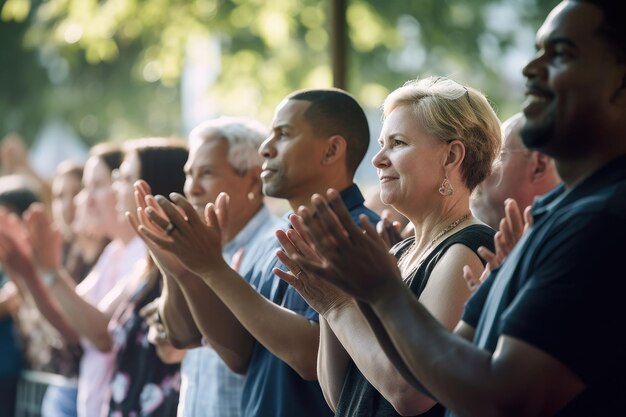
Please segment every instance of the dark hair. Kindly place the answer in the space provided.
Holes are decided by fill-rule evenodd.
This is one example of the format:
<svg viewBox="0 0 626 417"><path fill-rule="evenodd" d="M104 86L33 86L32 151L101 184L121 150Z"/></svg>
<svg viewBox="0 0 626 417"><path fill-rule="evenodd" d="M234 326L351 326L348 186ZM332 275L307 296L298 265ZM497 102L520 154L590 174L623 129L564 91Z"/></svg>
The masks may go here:
<svg viewBox="0 0 626 417"><path fill-rule="evenodd" d="M174 192L182 194L185 180L184 166L188 158L188 151L185 142L177 139L159 138L146 138L131 141L124 144L124 151L126 155L133 152L138 155L140 162L140 173L139 177L149 184L154 195L158 194L168 197L171 192Z"/></svg>
<svg viewBox="0 0 626 417"><path fill-rule="evenodd" d="M311 103L303 115L312 128L315 134L325 136L340 135L347 141L346 162L348 172L353 175L367 152L370 136L368 123L364 111L355 99L345 91L338 89L314 89L297 91L289 95L286 99L307 101Z"/></svg>
<svg viewBox="0 0 626 417"><path fill-rule="evenodd" d="M122 161L123 154L120 147L111 143L100 143L92 147L90 151L90 156L99 158L105 163L111 172L119 168Z"/></svg>
<svg viewBox="0 0 626 417"><path fill-rule="evenodd" d="M0 206L4 207L8 210L20 216L30 207L30 205L36 202L41 202L41 200L35 192L26 186L17 185L14 187L7 187L0 191Z"/></svg>
<svg viewBox="0 0 626 417"><path fill-rule="evenodd" d="M573 0L591 4L599 8L603 13L603 21L598 30L599 34L615 49L618 60L623 62L626 58L626 26L624 23L623 2L616 0Z"/></svg>

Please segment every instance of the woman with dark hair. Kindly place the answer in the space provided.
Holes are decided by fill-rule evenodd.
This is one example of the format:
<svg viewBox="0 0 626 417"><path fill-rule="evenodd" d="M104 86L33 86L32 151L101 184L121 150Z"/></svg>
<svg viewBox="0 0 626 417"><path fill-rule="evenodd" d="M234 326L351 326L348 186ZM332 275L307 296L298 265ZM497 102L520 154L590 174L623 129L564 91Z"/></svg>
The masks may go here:
<svg viewBox="0 0 626 417"><path fill-rule="evenodd" d="M1 262L0 264L0 405L0 417L13 417L14 413L18 378L24 362L22 352L22 348L14 316L20 305L19 291L7 278ZM25 178L19 175L0 177L0 212L12 212L19 216L33 203L40 201L39 197L28 187Z"/></svg>
<svg viewBox="0 0 626 417"><path fill-rule="evenodd" d="M107 377L98 385L86 384L94 390L104 392L99 403L78 411L81 416L98 416L108 409L105 405L109 391L103 387L112 387L110 414L117 416L137 415L150 416L174 415L178 401L178 365L166 365L158 359L153 348L146 340L147 326L138 316L139 309L160 294L160 278L157 268L148 260L143 242L137 241L141 250L132 254L132 267L122 276L118 276L115 284L94 304L90 295L97 291L99 282L95 279L84 293L74 290L70 277L59 268L58 257L48 255L61 252L53 243L59 235L51 228L42 206L30 211L27 221L32 242L33 257L32 261L14 244L11 249L0 254L0 259L18 260L15 265L30 263L30 267L22 267L20 274L30 285L42 287L39 275L33 266L34 260L40 264L40 269L47 271L43 275L58 302L55 308L60 308L68 322L87 344L107 357L108 361L92 372ZM116 178L110 190L114 197L113 223L120 226L129 240L136 241L133 231L125 221L124 212L135 210L132 184L139 179L146 180L153 188L165 193L182 192L184 181L183 165L187 158L187 151L184 143L170 139L151 138L129 142L124 148L124 160L116 174ZM92 379L94 375L81 369L80 379ZM10 237L4 234L4 241L9 241ZM121 253L125 258L129 253Z"/></svg>
<svg viewBox="0 0 626 417"><path fill-rule="evenodd" d="M169 366L160 359L153 344L147 343L149 326L140 316L140 310L161 295L162 279L160 272L149 256L145 269L134 276L123 291L128 295L115 312L109 326L116 358L116 366L111 385L110 416L176 416L180 386L179 364L185 351L160 346L163 355L168 357L167 363L176 363ZM136 208L133 184L140 179L145 181L158 192L167 195L172 192L182 192L185 180L184 165L188 157L188 151L183 143L168 139L151 138L129 142L124 148L125 156L114 185L118 198L118 214L124 216L126 212L134 212Z"/></svg>

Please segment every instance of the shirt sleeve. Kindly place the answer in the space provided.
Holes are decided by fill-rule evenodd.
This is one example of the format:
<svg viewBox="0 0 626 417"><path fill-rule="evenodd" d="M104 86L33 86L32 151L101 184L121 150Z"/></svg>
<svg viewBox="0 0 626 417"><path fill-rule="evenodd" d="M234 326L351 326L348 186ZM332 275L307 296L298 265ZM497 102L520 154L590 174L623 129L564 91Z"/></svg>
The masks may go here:
<svg viewBox="0 0 626 417"><path fill-rule="evenodd" d="M473 327L476 328L488 294L499 269L496 269L482 282L466 302L464 308L461 320Z"/></svg>

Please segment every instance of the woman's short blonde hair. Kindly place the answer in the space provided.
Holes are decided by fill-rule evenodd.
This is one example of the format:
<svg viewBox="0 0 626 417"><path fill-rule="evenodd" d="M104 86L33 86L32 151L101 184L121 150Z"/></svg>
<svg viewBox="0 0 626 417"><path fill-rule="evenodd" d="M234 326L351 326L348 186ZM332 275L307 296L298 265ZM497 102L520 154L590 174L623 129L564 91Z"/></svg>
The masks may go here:
<svg viewBox="0 0 626 417"><path fill-rule="evenodd" d="M444 142L459 140L465 145L465 157L461 166L461 175L466 186L471 191L490 174L493 163L499 152L501 144L501 133L500 122L493 109L482 93L470 87L466 87L452 80L441 77L430 77L422 79L409 81L388 95L383 105L383 114L385 118L397 107L410 106L413 110L418 124L425 133Z"/></svg>

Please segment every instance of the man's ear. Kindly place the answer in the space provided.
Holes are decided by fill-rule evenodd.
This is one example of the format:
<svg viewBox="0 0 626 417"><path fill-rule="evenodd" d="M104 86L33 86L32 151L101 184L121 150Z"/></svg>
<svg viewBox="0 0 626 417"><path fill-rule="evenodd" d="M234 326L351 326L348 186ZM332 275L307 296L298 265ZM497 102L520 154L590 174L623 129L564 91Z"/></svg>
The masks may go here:
<svg viewBox="0 0 626 417"><path fill-rule="evenodd" d="M532 160L532 164L531 181L536 182L540 180L545 177L551 167L552 161L550 157L543 153L535 151L532 151L531 156Z"/></svg>
<svg viewBox="0 0 626 417"><path fill-rule="evenodd" d="M248 169L244 175L247 179L247 192L250 193L259 194L260 196L261 190L261 178L260 180L261 167L255 166Z"/></svg>
<svg viewBox="0 0 626 417"><path fill-rule="evenodd" d="M335 135L328 138L327 143L322 160L322 165L329 165L335 163L337 160L345 158L347 147L346 141L344 137L340 135Z"/></svg>

